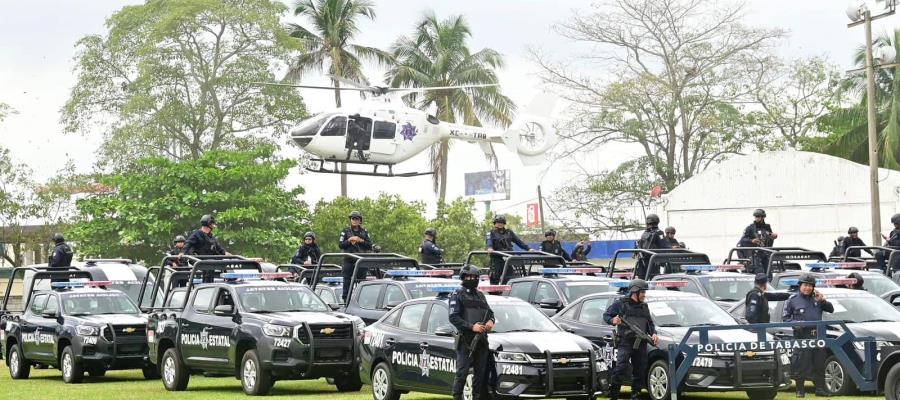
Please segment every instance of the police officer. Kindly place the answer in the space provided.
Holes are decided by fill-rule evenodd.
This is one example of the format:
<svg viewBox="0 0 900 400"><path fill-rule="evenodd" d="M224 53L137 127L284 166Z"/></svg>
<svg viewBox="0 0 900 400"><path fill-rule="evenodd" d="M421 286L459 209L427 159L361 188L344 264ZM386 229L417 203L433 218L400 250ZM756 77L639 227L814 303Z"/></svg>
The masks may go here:
<svg viewBox="0 0 900 400"><path fill-rule="evenodd" d="M502 215L496 215L493 219L494 228L486 236L487 251L491 253L495 251L502 251L504 252L513 250L513 244L517 245L520 249L527 251L532 251L512 230L506 229L506 218ZM504 260L503 256L491 254L491 265L490 280L491 284L495 285L500 283L502 273L503 273ZM504 283L508 279L504 279Z"/></svg>
<svg viewBox="0 0 900 400"><path fill-rule="evenodd" d="M687 247L683 242L679 242L675 237L676 231L675 227L669 226L664 229L665 235L664 240L668 246L674 249L685 248Z"/></svg>
<svg viewBox="0 0 900 400"><path fill-rule="evenodd" d="M360 212L354 211L349 214L350 226L346 228L341 232L339 240L339 247L343 252L352 254L367 253L373 250L373 245L368 231L362 226L363 218ZM349 292L356 259L345 256L343 263L342 270L343 281L346 283L342 286L342 298L345 302ZM366 273L364 268L357 272L357 279L362 279Z"/></svg>
<svg viewBox="0 0 900 400"><path fill-rule="evenodd" d="M864 242L859 236L859 232L858 228L851 226L848 230L848 236L844 237L842 244L842 250L847 251L850 247L855 246L867 246ZM846 253L848 257L861 257L861 249L851 249ZM864 250L871 255L873 255L871 251L867 249Z"/></svg>
<svg viewBox="0 0 900 400"><path fill-rule="evenodd" d="M891 222L894 226L894 229L886 236L882 234L883 239L886 241L884 246L895 250L900 250L900 213L892 215ZM883 271L887 271L886 266L886 262L889 261L891 253L886 251L879 251L875 253L875 257L878 264L878 268ZM900 257L895 256L895 260L890 267L892 271L900 270Z"/></svg>
<svg viewBox="0 0 900 400"><path fill-rule="evenodd" d="M864 285L865 280L861 274L857 272L853 272L847 277L856 280L855 282L848 285L849 289L861 290L865 290Z"/></svg>
<svg viewBox="0 0 900 400"><path fill-rule="evenodd" d="M766 292L768 280L766 273L758 273L755 277L755 287L748 292L745 297L745 318L748 323L770 323L770 312L768 304L769 301L785 301L790 297L790 293Z"/></svg>
<svg viewBox="0 0 900 400"><path fill-rule="evenodd" d="M834 257L843 257L844 253L844 249L843 244L846 236L838 236L834 242L834 246L829 254L829 258Z"/></svg>
<svg viewBox="0 0 900 400"><path fill-rule="evenodd" d="M604 320L607 324L616 326L616 363L611 373L609 393L610 399L617 400L626 369L627 364L630 360L632 368L631 399L639 399L641 390L644 384L643 380L646 375L647 351L647 341L640 338L632 328L633 327L651 336L654 346L658 345L658 339L648 306L645 302L646 292L648 288L647 282L641 279L633 279L629 285L627 295L618 299L607 308L604 314ZM629 325L624 324L623 320L627 321Z"/></svg>
<svg viewBox="0 0 900 400"><path fill-rule="evenodd" d="M358 157L361 162L367 160L363 151L364 143L367 139L368 133L364 127L362 126L360 114L358 114L351 115L348 122L348 131L346 144L347 150L347 155L346 159L350 160L353 150L356 149Z"/></svg>
<svg viewBox="0 0 900 400"><path fill-rule="evenodd" d="M821 321L823 312L834 312L834 306L825 299L824 295L815 290L816 278L810 274L804 274L799 280L799 292L792 295L784 305L783 314L783 321L787 322L802 321ZM825 359L823 349L799 349L794 351L791 366L794 370L797 397L805 397L804 383L807 378L813 380L816 396L828 395L823 389L824 372L822 368L825 363ZM816 327L794 327L794 339L809 339L816 338Z"/></svg>
<svg viewBox="0 0 900 400"><path fill-rule="evenodd" d="M762 209L757 209L753 211L754 222L746 227L738 243L738 247L771 247L778 235L772 231L771 225L765 222L766 212ZM767 272L766 267L768 263L768 254L760 251L740 251L741 258L751 258L751 273Z"/></svg>
<svg viewBox="0 0 900 400"><path fill-rule="evenodd" d="M647 250L671 248L664 239L664 234L658 227L660 220L657 214L648 214L645 220L646 227L637 243L637 248ZM644 278L651 279L655 274L653 270L647 277L647 271L651 255L640 255L635 267L635 278L643 279Z"/></svg>
<svg viewBox="0 0 900 400"><path fill-rule="evenodd" d="M306 232L304 235L304 241L296 253L291 259L291 264L302 265L310 265L317 264L321 255L321 252L316 242L316 235L312 232Z"/></svg>
<svg viewBox="0 0 900 400"><path fill-rule="evenodd" d="M476 267L468 265L462 268L459 275L462 282L462 288L452 294L449 300L449 319L458 332L456 347L457 353L457 369L452 390L453 400L463 400L463 392L469 369L474 368L472 392L474 399L490 398L487 392L487 384L489 373L489 361L490 353L486 334L492 330L495 322L493 313L483 293L479 292L477 288L479 281L479 272ZM474 347L471 343L480 335Z"/></svg>
<svg viewBox="0 0 900 400"><path fill-rule="evenodd" d="M182 235L178 235L174 238L173 243L174 247L166 255L173 256L178 256L182 253L182 249L186 246L186 238ZM179 258L170 262L172 266L182 267L187 265L187 260Z"/></svg>
<svg viewBox="0 0 900 400"><path fill-rule="evenodd" d="M201 226L191 234L187 240L186 244L181 250L178 256L189 255L231 255L218 241L212 233L216 225L216 219L211 215L207 214L202 216L200 222Z"/></svg>
<svg viewBox="0 0 900 400"><path fill-rule="evenodd" d="M576 261L587 261L588 256L591 252L592 248L591 242L584 240L580 240L576 245L572 253L572 258Z"/></svg>
<svg viewBox="0 0 900 400"><path fill-rule="evenodd" d="M568 253L562 248L561 242L556 240L556 230L549 230L544 233L545 239L541 244L541 251L562 257L564 259L567 261L572 261L572 259Z"/></svg>
<svg viewBox="0 0 900 400"><path fill-rule="evenodd" d="M419 248L421 262L425 264L441 264L444 262L443 257L443 250L436 246L436 238L437 234L435 228L427 228L424 233L424 239Z"/></svg>
<svg viewBox="0 0 900 400"><path fill-rule="evenodd" d="M62 233L54 233L52 240L55 245L52 253L49 258L48 267L53 268L70 267L74 252L72 248L66 242Z"/></svg>

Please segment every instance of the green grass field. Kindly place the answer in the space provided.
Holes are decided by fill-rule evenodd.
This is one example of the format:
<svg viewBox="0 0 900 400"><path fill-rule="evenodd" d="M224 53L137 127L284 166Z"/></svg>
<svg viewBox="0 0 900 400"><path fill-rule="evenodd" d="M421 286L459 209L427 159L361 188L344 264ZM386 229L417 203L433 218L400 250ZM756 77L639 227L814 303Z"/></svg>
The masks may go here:
<svg viewBox="0 0 900 400"><path fill-rule="evenodd" d="M5 363L0 369L0 398L18 400L32 399L73 400L135 399L146 400L156 399L177 400L189 400L244 399L248 397L243 394L239 381L232 378L208 378L200 376L192 376L187 392L175 393L167 392L159 380L145 381L142 377L140 371L110 371L105 377L99 378L86 377L84 383L72 385L63 384L59 370L32 370L31 377L27 380L14 381L10 379ZM267 399L284 399L301 397L315 400L372 400L371 388L366 386L358 393L340 394L323 380L315 381L285 381L277 382ZM746 398L743 392L726 393L690 394L685 398L720 399L742 399ZM411 393L401 398L408 400L447 400L451 397L417 393ZM785 392L779 395L778 399L794 399L793 392ZM846 400L861 399L877 399L881 397L841 397Z"/></svg>

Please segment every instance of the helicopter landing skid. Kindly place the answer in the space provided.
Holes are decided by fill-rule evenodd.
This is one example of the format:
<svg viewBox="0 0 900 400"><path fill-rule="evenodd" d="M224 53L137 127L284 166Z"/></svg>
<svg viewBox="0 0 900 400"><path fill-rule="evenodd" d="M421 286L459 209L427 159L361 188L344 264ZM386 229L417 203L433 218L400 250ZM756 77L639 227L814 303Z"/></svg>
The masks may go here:
<svg viewBox="0 0 900 400"><path fill-rule="evenodd" d="M387 177L411 177L429 175L435 174L433 171L427 172L416 172L394 173L392 169L393 164L383 164L368 162L349 161L339 160L310 159L309 164L304 167L307 171L318 173L344 174L353 175ZM347 169L347 171L341 171L339 167L343 164L351 164L373 166L372 172L366 171L360 171ZM379 172L379 167L387 167L387 172ZM327 169L325 163L331 163Z"/></svg>

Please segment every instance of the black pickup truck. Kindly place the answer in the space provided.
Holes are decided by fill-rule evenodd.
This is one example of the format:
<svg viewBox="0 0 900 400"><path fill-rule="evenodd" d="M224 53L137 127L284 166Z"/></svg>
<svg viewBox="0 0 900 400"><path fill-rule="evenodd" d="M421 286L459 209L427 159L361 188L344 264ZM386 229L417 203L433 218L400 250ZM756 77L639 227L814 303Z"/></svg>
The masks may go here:
<svg viewBox="0 0 900 400"><path fill-rule="evenodd" d="M359 391L362 385L358 372L359 357L355 340L363 326L362 319L333 311L306 285L283 281L292 275L288 273L263 273L257 262L250 260L204 260L194 263L186 287L187 297L181 307L153 307L148 316L149 360L160 369L166 389L173 391L186 390L191 373L227 374L240 380L247 395L265 395L276 380L331 378L340 392Z"/></svg>

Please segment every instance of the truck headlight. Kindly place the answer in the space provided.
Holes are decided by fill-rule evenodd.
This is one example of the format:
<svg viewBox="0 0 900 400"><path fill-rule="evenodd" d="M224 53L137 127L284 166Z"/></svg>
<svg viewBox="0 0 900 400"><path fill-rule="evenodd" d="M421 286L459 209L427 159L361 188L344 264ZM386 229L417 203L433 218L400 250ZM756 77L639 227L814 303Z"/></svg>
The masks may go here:
<svg viewBox="0 0 900 400"><path fill-rule="evenodd" d="M287 326L270 324L263 325L263 330L264 334L268 336L279 337L290 337L292 328Z"/></svg>
<svg viewBox="0 0 900 400"><path fill-rule="evenodd" d="M527 363L528 359L524 353L504 352L501 351L496 354L495 359L497 362L516 363Z"/></svg>
<svg viewBox="0 0 900 400"><path fill-rule="evenodd" d="M84 325L77 325L76 328L76 334L80 336L97 336L100 332L100 328L96 326Z"/></svg>

